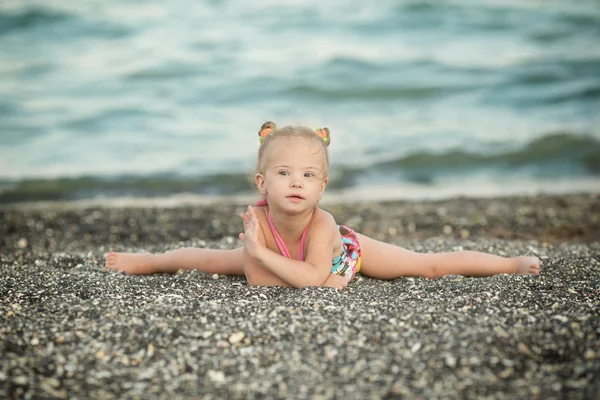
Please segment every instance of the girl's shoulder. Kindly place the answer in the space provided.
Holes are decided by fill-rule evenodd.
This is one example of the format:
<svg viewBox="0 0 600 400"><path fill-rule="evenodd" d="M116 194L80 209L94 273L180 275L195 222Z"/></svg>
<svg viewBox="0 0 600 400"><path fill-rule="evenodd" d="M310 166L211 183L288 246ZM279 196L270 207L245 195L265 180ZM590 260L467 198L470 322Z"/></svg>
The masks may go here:
<svg viewBox="0 0 600 400"><path fill-rule="evenodd" d="M325 228L335 230L337 230L337 224L333 216L328 212L321 209L317 207L314 214L311 224L311 227L314 227L316 229L321 229Z"/></svg>
<svg viewBox="0 0 600 400"><path fill-rule="evenodd" d="M313 220L317 220L321 222L330 223L335 223L335 220L333 216L328 212L318 207L316 207L315 212L313 219Z"/></svg>
<svg viewBox="0 0 600 400"><path fill-rule="evenodd" d="M332 254L335 255L339 254L341 250L341 236L336 222L333 216L328 212L317 207L310 226L307 238L309 243L316 239L316 240L320 247L324 243L331 243L332 247Z"/></svg>

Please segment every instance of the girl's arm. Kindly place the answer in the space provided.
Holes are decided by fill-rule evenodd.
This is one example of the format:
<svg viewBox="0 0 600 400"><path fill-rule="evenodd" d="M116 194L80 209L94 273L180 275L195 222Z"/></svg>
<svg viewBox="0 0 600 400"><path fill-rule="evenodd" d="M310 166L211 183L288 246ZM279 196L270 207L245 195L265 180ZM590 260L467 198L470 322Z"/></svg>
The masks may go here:
<svg viewBox="0 0 600 400"><path fill-rule="evenodd" d="M260 225L253 209L249 206L248 213L243 217L245 223L244 270L257 272L262 267L273 274L286 284L293 287L320 286L324 284L329 276L331 267L331 259L334 237L333 232L327 225L327 221L312 221L316 225L310 228L314 232L308 242L307 252L308 256L305 261L301 261L289 259L270 250L265 245L264 235L260 234ZM263 284L257 282L247 274L249 284Z"/></svg>

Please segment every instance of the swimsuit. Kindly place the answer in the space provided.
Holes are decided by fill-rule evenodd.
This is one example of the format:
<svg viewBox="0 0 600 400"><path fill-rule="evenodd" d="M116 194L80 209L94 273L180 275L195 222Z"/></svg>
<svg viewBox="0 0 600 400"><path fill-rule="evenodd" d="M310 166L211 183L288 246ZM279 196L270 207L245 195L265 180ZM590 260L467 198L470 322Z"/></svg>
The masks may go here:
<svg viewBox="0 0 600 400"><path fill-rule="evenodd" d="M342 225L337 225L341 235L342 245L342 249L341 254L332 260L332 264L331 273L343 276L350 282L354 277L357 272L359 272L361 264L361 251L358 239L355 232L352 229ZM267 214L269 226L281 253L285 257L292 258L285 244L273 224L269 210ZM310 221L303 231L297 255L296 260L304 261L304 244L307 232L310 225Z"/></svg>

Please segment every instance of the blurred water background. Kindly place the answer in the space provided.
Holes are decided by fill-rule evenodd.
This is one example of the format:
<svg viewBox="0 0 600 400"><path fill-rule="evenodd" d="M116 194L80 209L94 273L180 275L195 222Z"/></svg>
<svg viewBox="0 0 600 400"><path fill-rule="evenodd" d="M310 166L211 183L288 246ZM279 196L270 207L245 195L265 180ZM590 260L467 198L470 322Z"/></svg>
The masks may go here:
<svg viewBox="0 0 600 400"><path fill-rule="evenodd" d="M331 196L348 199L371 199L552 192L600 191L600 1L391 1L367 2L360 0L329 1L239 0L221 1L95 0L28 1L4 0L0 1L0 202L170 196L186 192L206 196L247 194L258 145L257 130L264 121L331 128Z"/></svg>

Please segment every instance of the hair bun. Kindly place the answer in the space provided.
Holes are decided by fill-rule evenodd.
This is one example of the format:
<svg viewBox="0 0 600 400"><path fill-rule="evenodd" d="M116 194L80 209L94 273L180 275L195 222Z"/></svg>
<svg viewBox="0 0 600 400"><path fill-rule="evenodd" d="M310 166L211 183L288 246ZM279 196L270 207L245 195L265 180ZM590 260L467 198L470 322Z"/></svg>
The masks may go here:
<svg viewBox="0 0 600 400"><path fill-rule="evenodd" d="M260 128L258 132L259 137L263 137L262 133L266 130L270 129L272 131L276 129L276 125L275 123L271 121L266 121L268 122L263 123Z"/></svg>
<svg viewBox="0 0 600 400"><path fill-rule="evenodd" d="M316 134L324 139L323 140L323 141L326 146L329 146L331 142L330 131L327 127L322 127L324 128L319 128L316 130Z"/></svg>

